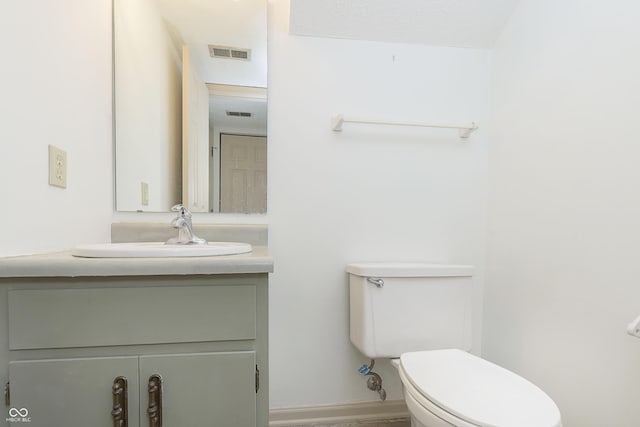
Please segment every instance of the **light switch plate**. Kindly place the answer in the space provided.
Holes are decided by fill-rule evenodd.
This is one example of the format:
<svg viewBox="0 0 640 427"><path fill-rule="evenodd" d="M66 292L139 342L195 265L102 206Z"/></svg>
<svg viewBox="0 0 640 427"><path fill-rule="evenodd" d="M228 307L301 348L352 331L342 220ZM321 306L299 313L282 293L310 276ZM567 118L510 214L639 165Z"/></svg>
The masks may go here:
<svg viewBox="0 0 640 427"><path fill-rule="evenodd" d="M149 184L145 182L141 182L141 203L144 207L149 205Z"/></svg>
<svg viewBox="0 0 640 427"><path fill-rule="evenodd" d="M66 151L51 145L48 146L49 158L49 185L50 185L62 188L67 188L67 156Z"/></svg>

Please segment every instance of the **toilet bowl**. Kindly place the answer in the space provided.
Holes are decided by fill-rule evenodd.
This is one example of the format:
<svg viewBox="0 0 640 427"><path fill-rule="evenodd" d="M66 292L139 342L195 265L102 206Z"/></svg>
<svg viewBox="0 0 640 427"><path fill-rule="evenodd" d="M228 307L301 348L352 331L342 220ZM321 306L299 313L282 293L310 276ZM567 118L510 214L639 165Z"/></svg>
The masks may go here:
<svg viewBox="0 0 640 427"><path fill-rule="evenodd" d="M400 358L394 360L402 382L405 401L411 415L413 427L562 427L560 413L554 402L538 387L514 373L464 351L456 349L446 349L405 353Z"/></svg>
<svg viewBox="0 0 640 427"><path fill-rule="evenodd" d="M350 340L361 353L371 359L390 358L397 368L403 385L404 397L415 427L562 427L560 411L550 397L536 386L518 375L469 353L472 332L471 299L474 267L466 265L441 265L414 263L360 263L348 265L350 296Z"/></svg>

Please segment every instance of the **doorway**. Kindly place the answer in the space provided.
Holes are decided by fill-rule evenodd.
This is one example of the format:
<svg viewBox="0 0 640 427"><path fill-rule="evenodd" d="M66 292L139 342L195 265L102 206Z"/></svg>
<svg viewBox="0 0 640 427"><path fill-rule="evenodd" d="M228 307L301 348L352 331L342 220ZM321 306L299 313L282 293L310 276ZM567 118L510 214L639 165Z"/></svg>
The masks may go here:
<svg viewBox="0 0 640 427"><path fill-rule="evenodd" d="M267 138L263 136L228 134L220 133L220 212L265 213L267 209L267 199L266 195L267 189Z"/></svg>

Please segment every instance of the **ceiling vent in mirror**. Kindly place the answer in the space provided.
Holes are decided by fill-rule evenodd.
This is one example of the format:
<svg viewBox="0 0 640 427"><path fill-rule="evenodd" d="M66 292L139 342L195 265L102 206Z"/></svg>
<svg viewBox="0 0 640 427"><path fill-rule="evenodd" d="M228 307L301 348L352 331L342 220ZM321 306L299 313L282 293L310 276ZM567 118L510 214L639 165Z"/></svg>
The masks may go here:
<svg viewBox="0 0 640 427"><path fill-rule="evenodd" d="M218 58L236 59L243 60L251 60L251 49L239 48L227 46L213 45L208 45L210 54L211 57Z"/></svg>
<svg viewBox="0 0 640 427"><path fill-rule="evenodd" d="M248 112L230 111L226 111L226 115L228 116L239 117L252 117L252 113Z"/></svg>

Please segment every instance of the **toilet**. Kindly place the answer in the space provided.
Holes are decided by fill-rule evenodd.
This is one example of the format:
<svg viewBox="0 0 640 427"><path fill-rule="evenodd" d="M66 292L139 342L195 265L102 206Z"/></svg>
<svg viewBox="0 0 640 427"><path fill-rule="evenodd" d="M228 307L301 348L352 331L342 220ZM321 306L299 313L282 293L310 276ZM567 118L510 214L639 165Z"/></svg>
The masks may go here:
<svg viewBox="0 0 640 427"><path fill-rule="evenodd" d="M357 263L348 265L350 296L350 339L363 355L371 359L389 358L398 370L403 386L404 399L411 415L411 427L562 427L560 412L552 399L536 386L518 375L470 353L472 335L471 302L474 267L465 265L447 265L412 263Z"/></svg>

